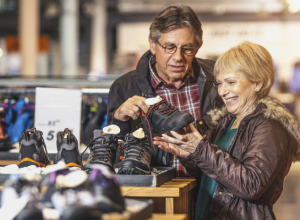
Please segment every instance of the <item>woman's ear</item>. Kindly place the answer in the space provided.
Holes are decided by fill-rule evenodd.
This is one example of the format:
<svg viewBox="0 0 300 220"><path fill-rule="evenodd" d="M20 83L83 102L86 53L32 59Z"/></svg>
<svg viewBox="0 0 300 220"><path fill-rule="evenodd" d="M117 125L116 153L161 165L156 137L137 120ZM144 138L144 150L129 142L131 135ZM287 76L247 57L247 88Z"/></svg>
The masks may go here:
<svg viewBox="0 0 300 220"><path fill-rule="evenodd" d="M260 91L263 85L263 81L258 81L260 82L256 82L255 85L255 90L256 92Z"/></svg>
<svg viewBox="0 0 300 220"><path fill-rule="evenodd" d="M155 45L156 45L154 41L153 40L149 38L149 44L150 50L153 55L155 55Z"/></svg>

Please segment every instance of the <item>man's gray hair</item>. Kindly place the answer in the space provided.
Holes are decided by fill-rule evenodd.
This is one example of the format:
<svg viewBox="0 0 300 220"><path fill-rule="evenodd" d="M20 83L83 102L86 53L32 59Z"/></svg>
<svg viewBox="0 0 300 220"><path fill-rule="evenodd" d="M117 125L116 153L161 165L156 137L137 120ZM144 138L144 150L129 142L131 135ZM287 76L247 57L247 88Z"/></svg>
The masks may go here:
<svg viewBox="0 0 300 220"><path fill-rule="evenodd" d="M197 47L202 44L202 34L203 36L202 26L196 14L189 6L183 5L171 5L166 8L157 16L155 18L150 27L150 31L149 38L156 43L161 35L162 33L166 33L170 31L174 30L178 28L189 27L194 34L195 35L195 39L197 43Z"/></svg>

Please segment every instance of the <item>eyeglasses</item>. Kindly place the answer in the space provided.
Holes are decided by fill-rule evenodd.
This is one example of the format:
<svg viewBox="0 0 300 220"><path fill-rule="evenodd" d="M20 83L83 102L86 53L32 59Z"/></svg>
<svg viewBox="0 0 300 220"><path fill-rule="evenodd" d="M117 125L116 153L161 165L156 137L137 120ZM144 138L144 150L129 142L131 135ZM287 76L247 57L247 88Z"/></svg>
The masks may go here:
<svg viewBox="0 0 300 220"><path fill-rule="evenodd" d="M195 47L177 47L177 46L170 44L172 45L166 45L164 46L160 44L158 40L155 42L157 42L159 46L163 48L167 54L174 54L176 52L178 48L182 48L180 49L185 53L183 54L189 55L193 55L196 49Z"/></svg>

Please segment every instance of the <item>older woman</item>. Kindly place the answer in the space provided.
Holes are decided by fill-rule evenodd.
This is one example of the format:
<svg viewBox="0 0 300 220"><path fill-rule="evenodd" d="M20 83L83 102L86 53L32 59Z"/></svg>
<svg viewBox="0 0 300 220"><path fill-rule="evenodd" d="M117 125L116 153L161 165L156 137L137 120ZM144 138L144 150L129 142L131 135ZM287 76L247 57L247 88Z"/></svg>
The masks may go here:
<svg viewBox="0 0 300 220"><path fill-rule="evenodd" d="M271 55L266 49L259 45L249 42L245 42L224 53L216 62L214 71L216 79L216 87L225 104L223 108L210 111L199 123L199 133L191 123L190 127L193 132L183 135L172 131L173 138L163 134L163 138L155 137L153 142L164 150L180 157L183 165L188 169L196 166L203 171L201 183L198 195L195 213L195 220L210 219L255 219L259 220L266 219L275 219L274 213L272 209L273 205L278 199L282 192L284 179L290 168L292 161L297 159L297 151L300 144L300 126L295 119L278 100L267 96L274 81L274 69Z"/></svg>

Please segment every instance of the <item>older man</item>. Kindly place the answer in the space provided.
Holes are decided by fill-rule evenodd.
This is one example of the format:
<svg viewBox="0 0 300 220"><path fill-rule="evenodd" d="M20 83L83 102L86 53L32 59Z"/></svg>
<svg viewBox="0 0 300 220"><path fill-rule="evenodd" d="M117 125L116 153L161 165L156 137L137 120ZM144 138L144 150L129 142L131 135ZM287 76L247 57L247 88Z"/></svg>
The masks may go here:
<svg viewBox="0 0 300 220"><path fill-rule="evenodd" d="M196 14L190 7L181 5L182 6L169 6L156 17L150 27L149 42L150 49L142 56L137 65L136 69L124 75L114 82L110 90L108 102L108 123L112 123L118 125L121 129L121 137L130 132L141 122L140 117L140 109L146 113L148 108L145 102L146 98L153 97L158 95L165 99L179 110L185 112L189 113L195 118L195 123L210 110L222 106L222 101L218 95L216 90L213 86L214 78L212 74L214 61L194 58L202 44L202 31L201 24ZM176 168L177 176L187 176L189 175L176 157L172 156L158 148L152 151L151 165L158 166L172 166Z"/></svg>

